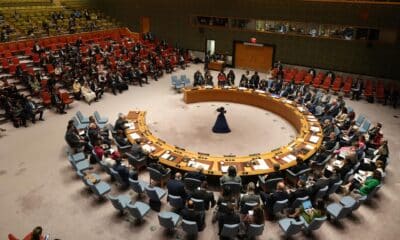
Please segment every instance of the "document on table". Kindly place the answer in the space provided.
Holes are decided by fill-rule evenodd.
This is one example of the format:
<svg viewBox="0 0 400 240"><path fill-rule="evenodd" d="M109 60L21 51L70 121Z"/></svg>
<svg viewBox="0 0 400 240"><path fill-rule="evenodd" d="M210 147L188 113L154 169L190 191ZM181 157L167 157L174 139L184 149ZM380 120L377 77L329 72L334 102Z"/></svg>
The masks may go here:
<svg viewBox="0 0 400 240"><path fill-rule="evenodd" d="M309 150L312 150L316 147L310 144L308 144L304 147Z"/></svg>
<svg viewBox="0 0 400 240"><path fill-rule="evenodd" d="M257 89L256 91L255 89L255 92L260 93L267 93L265 91Z"/></svg>
<svg viewBox="0 0 400 240"><path fill-rule="evenodd" d="M195 169L201 168L205 170L208 170L210 166L210 165L198 162L194 159L191 159L188 163L187 165L190 167L197 168Z"/></svg>
<svg viewBox="0 0 400 240"><path fill-rule="evenodd" d="M286 156L281 159L288 163L293 161L296 160L296 156L295 156L291 154L290 154Z"/></svg>
<svg viewBox="0 0 400 240"><path fill-rule="evenodd" d="M135 133L131 133L130 136L132 138L135 140L142 138L141 137L139 134Z"/></svg>
<svg viewBox="0 0 400 240"><path fill-rule="evenodd" d="M135 128L135 126L133 122L128 122L130 123L125 123L125 127L126 127L131 130L134 130Z"/></svg>
<svg viewBox="0 0 400 240"><path fill-rule="evenodd" d="M221 171L225 173L228 171L229 165L228 166L222 165L221 167Z"/></svg>
<svg viewBox="0 0 400 240"><path fill-rule="evenodd" d="M213 86L211 85L205 85L205 87L203 88L208 89L213 89Z"/></svg>
<svg viewBox="0 0 400 240"><path fill-rule="evenodd" d="M299 111L304 112L306 110L304 108L300 106L301 107L297 107Z"/></svg>
<svg viewBox="0 0 400 240"><path fill-rule="evenodd" d="M309 140L309 141L313 143L317 143L319 141L320 137L315 135L312 135Z"/></svg>
<svg viewBox="0 0 400 240"><path fill-rule="evenodd" d="M146 144L142 146L142 149L147 152L153 152L156 148L155 147L148 144Z"/></svg>
<svg viewBox="0 0 400 240"><path fill-rule="evenodd" d="M315 132L320 132L320 129L318 127L312 126L310 127L310 131Z"/></svg>
<svg viewBox="0 0 400 240"><path fill-rule="evenodd" d="M266 163L265 160L261 159L256 159L255 161L258 163L255 165L253 165L254 170L264 170L269 169L269 167Z"/></svg>
<svg viewBox="0 0 400 240"><path fill-rule="evenodd" d="M237 89L242 90L247 90L247 88L245 87L240 87Z"/></svg>
<svg viewBox="0 0 400 240"><path fill-rule="evenodd" d="M170 156L169 152L165 152L165 153L161 155L161 158L167 159L168 161L168 159L171 155Z"/></svg>

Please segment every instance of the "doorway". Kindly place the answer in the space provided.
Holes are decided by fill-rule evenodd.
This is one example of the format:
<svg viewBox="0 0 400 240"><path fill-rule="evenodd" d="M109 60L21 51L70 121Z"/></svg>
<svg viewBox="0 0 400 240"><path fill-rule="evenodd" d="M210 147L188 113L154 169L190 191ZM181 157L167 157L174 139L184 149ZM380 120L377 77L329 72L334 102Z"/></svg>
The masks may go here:
<svg viewBox="0 0 400 240"><path fill-rule="evenodd" d="M206 53L209 52L210 52L210 56L214 55L215 53L215 45L216 41L214 40L207 39L206 42Z"/></svg>
<svg viewBox="0 0 400 240"><path fill-rule="evenodd" d="M145 33L150 32L150 18L148 17L143 17L143 15L140 19L140 29L142 33Z"/></svg>

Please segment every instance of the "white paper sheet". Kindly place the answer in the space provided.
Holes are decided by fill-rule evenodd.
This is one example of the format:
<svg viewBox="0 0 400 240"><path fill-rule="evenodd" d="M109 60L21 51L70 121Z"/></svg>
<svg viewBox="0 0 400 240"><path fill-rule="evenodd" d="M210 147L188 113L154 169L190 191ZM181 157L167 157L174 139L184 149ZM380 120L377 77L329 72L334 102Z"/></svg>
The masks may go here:
<svg viewBox="0 0 400 240"><path fill-rule="evenodd" d="M257 165L253 165L254 170L264 170L269 169L269 167L266 163L265 160L261 159L257 159L255 160L258 164Z"/></svg>
<svg viewBox="0 0 400 240"><path fill-rule="evenodd" d="M196 168L198 168L196 169L201 168L205 170L208 170L210 166L210 165L198 162L194 159L193 159L189 161L187 165L190 167Z"/></svg>
<svg viewBox="0 0 400 240"><path fill-rule="evenodd" d="M320 137L315 135L312 135L309 140L309 141L313 143L317 143L319 141Z"/></svg>
<svg viewBox="0 0 400 240"><path fill-rule="evenodd" d="M136 140L136 139L140 139L141 137L139 134L135 133L131 133L130 136L132 138Z"/></svg>

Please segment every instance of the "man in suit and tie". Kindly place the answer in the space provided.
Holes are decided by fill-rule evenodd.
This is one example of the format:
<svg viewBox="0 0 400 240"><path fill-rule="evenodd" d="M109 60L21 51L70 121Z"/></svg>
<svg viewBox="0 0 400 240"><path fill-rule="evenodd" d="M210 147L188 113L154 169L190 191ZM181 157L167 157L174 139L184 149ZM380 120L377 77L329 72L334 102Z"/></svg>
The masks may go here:
<svg viewBox="0 0 400 240"><path fill-rule="evenodd" d="M200 212L195 210L193 201L191 200L190 199L187 203L187 204L186 208L183 209L181 213L182 217L184 220L196 222L197 226L199 231L202 231L204 229L205 225L205 215L204 211Z"/></svg>
<svg viewBox="0 0 400 240"><path fill-rule="evenodd" d="M167 188L169 196L170 195L179 196L185 201L187 197L187 194L185 190L184 184L182 180L182 176L181 173L177 172L175 175L174 179L169 180L167 184Z"/></svg>

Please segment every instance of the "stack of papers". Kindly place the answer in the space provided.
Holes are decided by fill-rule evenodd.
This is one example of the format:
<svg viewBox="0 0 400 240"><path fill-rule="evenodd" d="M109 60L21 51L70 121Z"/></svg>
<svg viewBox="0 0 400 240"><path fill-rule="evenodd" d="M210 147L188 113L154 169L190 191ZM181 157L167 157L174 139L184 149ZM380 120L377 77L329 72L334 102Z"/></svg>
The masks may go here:
<svg viewBox="0 0 400 240"><path fill-rule="evenodd" d="M296 160L296 156L295 156L291 154L290 154L286 156L281 159L288 163L293 161Z"/></svg>
<svg viewBox="0 0 400 240"><path fill-rule="evenodd" d="M309 141L313 143L317 143L319 141L320 137L315 135L312 135L309 140Z"/></svg>
<svg viewBox="0 0 400 240"><path fill-rule="evenodd" d="M255 165L253 165L254 170L264 170L269 169L269 167L263 159L256 159L255 161L258 163Z"/></svg>
<svg viewBox="0 0 400 240"><path fill-rule="evenodd" d="M226 85L222 88L227 89L233 88L231 87L232 86Z"/></svg>
<svg viewBox="0 0 400 240"><path fill-rule="evenodd" d="M292 104L294 102L290 100L285 100L285 103Z"/></svg>
<svg viewBox="0 0 400 240"><path fill-rule="evenodd" d="M255 92L260 93L265 93L265 91L257 89L256 91L255 89Z"/></svg>
<svg viewBox="0 0 400 240"><path fill-rule="evenodd" d="M237 89L242 90L247 90L247 88L245 87L240 87Z"/></svg>
<svg viewBox="0 0 400 240"><path fill-rule="evenodd" d="M301 107L297 107L299 111L304 112L306 110L304 108L300 106Z"/></svg>
<svg viewBox="0 0 400 240"><path fill-rule="evenodd" d="M201 168L205 170L208 170L210 166L210 165L198 162L194 159L192 159L188 162L187 166L191 167L196 168L196 169Z"/></svg>
<svg viewBox="0 0 400 240"><path fill-rule="evenodd" d="M208 89L213 89L213 86L211 85L205 85L205 87L203 88Z"/></svg>
<svg viewBox="0 0 400 240"><path fill-rule="evenodd" d="M312 126L310 127L310 131L315 132L320 132L320 129L318 127Z"/></svg>
<svg viewBox="0 0 400 240"><path fill-rule="evenodd" d="M168 159L171 155L170 156L169 152L165 152L162 156L161 154L161 158Z"/></svg>
<svg viewBox="0 0 400 240"><path fill-rule="evenodd" d="M148 144L146 144L142 146L142 149L147 152L149 153L154 151L156 148L155 147Z"/></svg>
<svg viewBox="0 0 400 240"><path fill-rule="evenodd" d="M141 136L139 134L135 133L131 133L130 136L132 139L136 140L141 138Z"/></svg>

